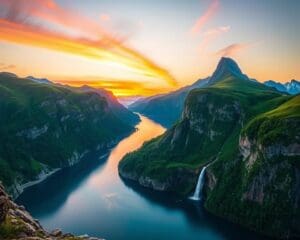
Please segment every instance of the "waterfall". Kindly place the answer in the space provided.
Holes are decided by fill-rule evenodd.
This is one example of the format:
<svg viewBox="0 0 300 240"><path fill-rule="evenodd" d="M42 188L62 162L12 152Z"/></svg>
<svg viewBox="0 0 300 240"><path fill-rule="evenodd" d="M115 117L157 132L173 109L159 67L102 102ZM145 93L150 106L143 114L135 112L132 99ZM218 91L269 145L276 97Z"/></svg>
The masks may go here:
<svg viewBox="0 0 300 240"><path fill-rule="evenodd" d="M201 200L202 197L201 194L204 183L205 175L206 166L204 166L201 171L199 176L196 188L194 193L192 197L189 198L192 200L198 201Z"/></svg>

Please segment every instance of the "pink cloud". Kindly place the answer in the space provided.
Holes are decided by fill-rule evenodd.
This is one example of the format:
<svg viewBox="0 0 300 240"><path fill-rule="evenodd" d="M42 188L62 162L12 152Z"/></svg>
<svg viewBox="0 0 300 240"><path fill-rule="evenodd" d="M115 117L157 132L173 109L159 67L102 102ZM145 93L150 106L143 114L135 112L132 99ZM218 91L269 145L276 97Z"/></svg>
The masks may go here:
<svg viewBox="0 0 300 240"><path fill-rule="evenodd" d="M208 30L203 33L203 38L200 44L199 45L199 50L202 52L206 49L209 44L210 44L217 38L221 35L225 33L229 32L231 27L229 26L222 26L220 27L219 27L211 29Z"/></svg>
<svg viewBox="0 0 300 240"><path fill-rule="evenodd" d="M53 50L99 60L107 60L117 62L121 65L125 66L136 74L140 74L144 76L165 80L169 85L177 85L174 77L165 69L159 66L153 61L141 53L130 47L125 44L126 38L111 32L106 31L99 25L99 21L94 20L82 15L72 9L64 8L60 6L53 0L0 0L0 40L4 41L32 46ZM79 33L74 36L73 31ZM68 32L71 28L72 32Z"/></svg>
<svg viewBox="0 0 300 240"><path fill-rule="evenodd" d="M205 13L197 19L197 20L193 26L191 30L191 32L193 35L200 32L205 24L213 17L218 10L220 5L218 0L212 0L212 2L209 6Z"/></svg>
<svg viewBox="0 0 300 240"><path fill-rule="evenodd" d="M228 32L230 31L231 27L229 26L222 26L220 27L215 28L211 29L210 29L204 32L204 35L207 36L213 36Z"/></svg>
<svg viewBox="0 0 300 240"><path fill-rule="evenodd" d="M20 23L26 25L31 25L35 23L35 27L39 27L51 25L61 26L73 31L83 34L86 38L87 34L91 38L95 38L104 37L113 40L117 41L117 36L108 32L102 28L100 24L93 20L87 17L72 9L65 9L63 8L53 0L20 0L16 1L12 0L0 0L0 7L5 9L5 14L4 18L13 22ZM40 22L37 26L36 22Z"/></svg>

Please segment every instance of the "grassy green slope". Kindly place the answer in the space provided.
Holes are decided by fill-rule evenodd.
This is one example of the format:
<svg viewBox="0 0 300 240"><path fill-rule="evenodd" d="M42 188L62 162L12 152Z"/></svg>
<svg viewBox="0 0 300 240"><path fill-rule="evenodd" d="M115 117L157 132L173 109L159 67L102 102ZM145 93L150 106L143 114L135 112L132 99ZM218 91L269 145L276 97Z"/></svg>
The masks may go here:
<svg viewBox="0 0 300 240"><path fill-rule="evenodd" d="M66 88L50 85L36 83L27 79L23 79L3 73L0 76L0 180L2 180L5 186L11 186L15 181L22 182L35 179L35 178L42 168L42 164L45 164L51 168L62 167L70 164L67 160L74 156L74 153L82 154L85 150L94 150L100 144L103 149L110 142L117 139L117 137L133 130L133 128L125 124L112 114L105 99L94 93L78 93Z"/></svg>
<svg viewBox="0 0 300 240"><path fill-rule="evenodd" d="M260 114L251 119L242 130L233 134L233 138L227 140L225 149L229 149L222 151L217 161L212 166L209 174L218 180L213 188L207 188L207 198L205 204L206 208L215 214L221 216L265 234L278 237L296 236L300 235L298 228L300 222L299 193L300 160L299 155L300 137L299 139L300 125L300 96L293 97L282 97L288 99L284 103L275 108ZM239 143L238 139L240 135L248 138L251 143L250 155L246 159L241 156L239 150ZM282 98L271 100L271 104L281 102ZM255 163L249 164L249 163L252 157ZM270 102L265 104L269 106Z"/></svg>
<svg viewBox="0 0 300 240"><path fill-rule="evenodd" d="M250 119L257 114L276 107L289 98L261 84L254 82L237 79L231 75L211 87L191 91L186 100L185 107L185 111L190 113L184 113L183 118L162 136L145 144L142 148L135 152L127 155L120 163L120 170L131 172L138 176L147 176L158 179L162 181L166 180L174 168L184 168L198 170L202 166L215 159L221 150L228 151L223 146L233 133L241 131L242 123L246 119ZM182 189L175 188L171 190L185 194L189 193L194 187L195 182L188 182ZM203 123L199 125L203 132L195 130L191 124L192 118L196 120L200 118ZM228 119L222 118L223 111L228 111L230 115ZM206 96L202 103L198 102L200 96ZM212 130L217 134L213 138L208 130ZM213 112L221 110L218 116ZM231 141L235 141L239 138L237 136ZM226 105L227 109L221 109ZM262 103L258 108L258 103Z"/></svg>
<svg viewBox="0 0 300 240"><path fill-rule="evenodd" d="M160 182L167 183L166 191L173 191L186 196L194 190L199 171L204 164L212 163L207 170L207 182L205 188L206 196L205 207L216 215L226 218L268 235L284 237L298 234L295 226L299 223L299 197L300 175L298 146L300 140L299 115L300 96L291 96L282 94L259 83L240 79L228 75L208 88L193 90L187 97L182 119L163 135L144 144L142 148L135 152L129 154L120 162L119 169L121 176L128 177L138 181L142 178L148 177ZM239 139L247 135L251 142L250 155L245 159L240 152ZM183 175L185 169L189 177L181 178L177 174ZM254 159L254 163L250 163L250 157ZM283 156L287 152L292 156ZM283 149L278 152L278 148Z"/></svg>

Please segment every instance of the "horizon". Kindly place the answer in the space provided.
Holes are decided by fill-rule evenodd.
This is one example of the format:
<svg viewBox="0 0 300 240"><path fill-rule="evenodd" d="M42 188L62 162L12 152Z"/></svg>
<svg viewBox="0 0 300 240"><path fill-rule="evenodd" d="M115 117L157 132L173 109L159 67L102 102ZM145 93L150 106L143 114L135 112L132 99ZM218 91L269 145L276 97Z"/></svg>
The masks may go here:
<svg viewBox="0 0 300 240"><path fill-rule="evenodd" d="M244 73L260 82L271 80L283 83L300 78L300 70L297 66L299 48L297 41L299 34L296 28L298 1L285 4L280 1L273 1L271 6L267 1L246 1L236 4L232 1L212 0L195 0L185 3L178 1L165 1L159 4L148 1L134 4L133 0L119 1L79 1L53 0L41 1L37 0L17 1L0 0L0 49L2 53L0 60L0 71L12 72L22 77L31 76L48 79L56 83L78 86L87 85L97 88L104 88L111 91L117 96L148 96L169 92L193 83L199 79L203 79L211 75L221 57L230 57L236 61Z"/></svg>

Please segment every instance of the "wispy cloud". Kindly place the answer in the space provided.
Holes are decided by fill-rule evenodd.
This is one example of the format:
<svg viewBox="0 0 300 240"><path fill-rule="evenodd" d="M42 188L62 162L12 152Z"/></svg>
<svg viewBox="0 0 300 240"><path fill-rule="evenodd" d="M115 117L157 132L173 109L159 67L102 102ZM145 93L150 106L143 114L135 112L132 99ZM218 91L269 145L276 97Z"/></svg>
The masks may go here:
<svg viewBox="0 0 300 240"><path fill-rule="evenodd" d="M130 71L145 77L161 79L172 85L176 85L176 82L171 74L165 69L159 66L154 62L139 52L125 45L124 38L123 38L114 33L103 29L99 23L72 10L63 8L53 0L0 0L1 15L0 16L0 40L5 41L34 46L67 53L94 59L113 62L124 66ZM57 26L55 32L53 26Z"/></svg>
<svg viewBox="0 0 300 240"><path fill-rule="evenodd" d="M84 85L88 85L95 88L104 88L113 92L117 96L126 96L140 94L140 95L149 96L157 93L158 89L161 92L167 92L170 88L163 88L159 86L154 86L148 82L138 82L130 80L110 79L106 78L88 77L83 77L75 79L71 77L62 79L60 78L53 81L55 82L72 86L79 87Z"/></svg>
<svg viewBox="0 0 300 240"><path fill-rule="evenodd" d="M234 56L244 50L245 50L254 45L255 44L247 43L235 43L223 48L216 52L216 55L225 57L228 56Z"/></svg>
<svg viewBox="0 0 300 240"><path fill-rule="evenodd" d="M219 7L220 4L218 0L212 0L212 1L208 8L203 15L202 15L197 19L195 23L191 29L191 33L194 35L200 32L204 26L215 14L218 11Z"/></svg>
<svg viewBox="0 0 300 240"><path fill-rule="evenodd" d="M216 28L210 29L204 32L204 36L213 36L228 32L229 31L231 27L229 26L220 26L222 27L218 27Z"/></svg>
<svg viewBox="0 0 300 240"><path fill-rule="evenodd" d="M211 29L208 30L203 33L203 38L199 45L199 50L202 52L207 48L209 44L210 44L221 35L225 33L229 32L231 27L229 26L222 26L220 27L219 27Z"/></svg>

